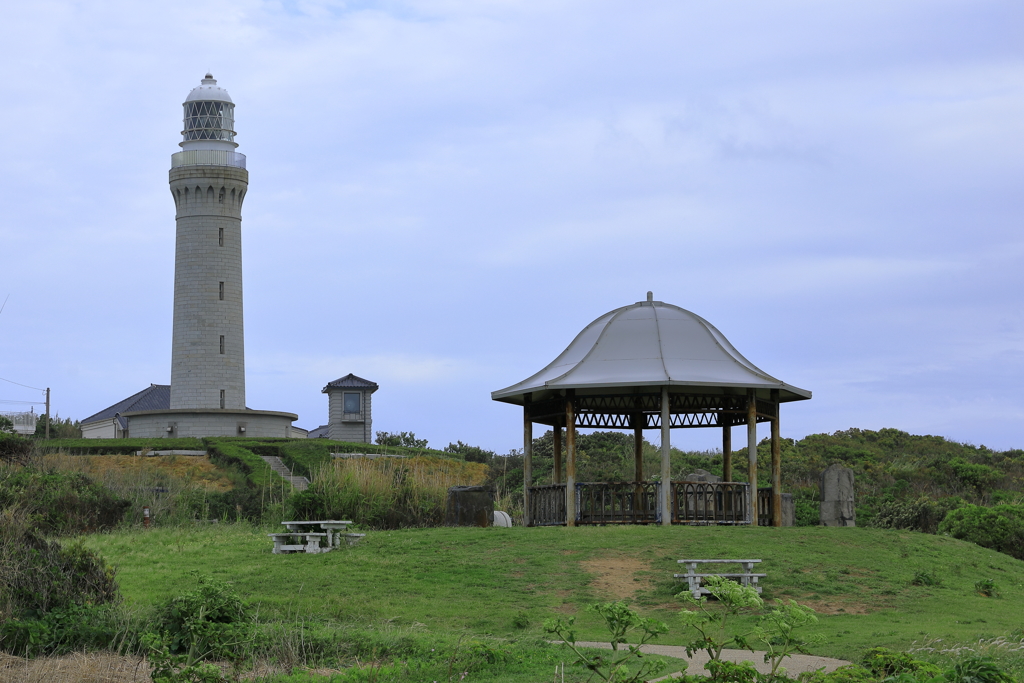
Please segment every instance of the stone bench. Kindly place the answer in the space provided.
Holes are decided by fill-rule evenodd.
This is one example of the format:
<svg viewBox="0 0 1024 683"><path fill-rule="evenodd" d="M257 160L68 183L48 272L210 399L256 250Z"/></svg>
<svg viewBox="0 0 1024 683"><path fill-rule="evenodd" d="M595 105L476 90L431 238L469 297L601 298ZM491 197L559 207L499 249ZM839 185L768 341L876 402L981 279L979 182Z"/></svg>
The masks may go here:
<svg viewBox="0 0 1024 683"><path fill-rule="evenodd" d="M684 574L674 574L674 579L687 579L689 590L695 599L701 596L710 594L709 590L703 586L703 579L712 576L716 576L736 581L744 586L751 586L760 594L763 588L758 584L759 578L766 578L766 574L753 572L754 565L763 561L759 559L684 559L677 562L688 566L688 571ZM707 573L697 573L698 565L706 565L709 564L741 564L743 572Z"/></svg>
<svg viewBox="0 0 1024 683"><path fill-rule="evenodd" d="M363 533L345 533L339 535L345 538L346 541L349 546L353 546L357 544L360 540L367 535Z"/></svg>
<svg viewBox="0 0 1024 683"><path fill-rule="evenodd" d="M303 552L312 554L327 552L331 547L321 548L321 540L328 540L328 533L292 531L292 532L266 534L274 541L273 554L285 554L295 552ZM305 543L293 543L298 538L304 539Z"/></svg>

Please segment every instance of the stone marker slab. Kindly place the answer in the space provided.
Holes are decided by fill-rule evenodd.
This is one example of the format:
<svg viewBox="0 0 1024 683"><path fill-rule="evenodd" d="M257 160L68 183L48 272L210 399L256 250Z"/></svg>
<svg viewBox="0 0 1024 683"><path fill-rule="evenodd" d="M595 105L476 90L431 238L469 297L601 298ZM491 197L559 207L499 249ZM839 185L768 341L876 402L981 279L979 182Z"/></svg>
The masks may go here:
<svg viewBox="0 0 1024 683"><path fill-rule="evenodd" d="M854 498L854 475L852 470L836 463L831 465L822 472L820 480L820 524L824 526L836 526L855 527Z"/></svg>

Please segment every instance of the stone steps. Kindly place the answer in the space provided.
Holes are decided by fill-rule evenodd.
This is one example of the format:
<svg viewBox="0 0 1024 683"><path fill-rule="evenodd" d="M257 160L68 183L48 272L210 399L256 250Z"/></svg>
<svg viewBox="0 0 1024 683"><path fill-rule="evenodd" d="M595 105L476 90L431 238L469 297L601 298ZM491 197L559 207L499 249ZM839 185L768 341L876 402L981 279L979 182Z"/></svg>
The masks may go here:
<svg viewBox="0 0 1024 683"><path fill-rule="evenodd" d="M306 477L298 476L293 476L288 467L276 456L260 456L274 471L287 481L298 491L303 491L307 489L310 482Z"/></svg>

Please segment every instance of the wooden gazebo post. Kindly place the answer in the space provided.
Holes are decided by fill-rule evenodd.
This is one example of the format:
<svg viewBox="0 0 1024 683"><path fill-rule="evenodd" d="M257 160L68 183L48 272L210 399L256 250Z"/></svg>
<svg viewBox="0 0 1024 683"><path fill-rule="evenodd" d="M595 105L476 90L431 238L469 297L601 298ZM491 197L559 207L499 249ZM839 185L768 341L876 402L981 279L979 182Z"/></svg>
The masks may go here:
<svg viewBox="0 0 1024 683"><path fill-rule="evenodd" d="M772 525L778 527L782 526L781 468L780 418L780 391L773 388L770 393L775 415L771 421L771 471L772 493Z"/></svg>
<svg viewBox="0 0 1024 683"><path fill-rule="evenodd" d="M532 518L531 511L532 495L530 491L532 484L533 425L530 415L531 394L527 393L524 397L524 445L523 449L524 457L523 473L524 479L524 499L523 522L524 526L532 526Z"/></svg>
<svg viewBox="0 0 1024 683"><path fill-rule="evenodd" d="M722 423L723 481L728 482L732 482L732 433L731 416L727 415L724 411L719 414L719 418Z"/></svg>
<svg viewBox="0 0 1024 683"><path fill-rule="evenodd" d="M754 389L747 389L747 442L748 476L750 496L750 526L758 526L757 465L756 418L756 393Z"/></svg>
<svg viewBox="0 0 1024 683"><path fill-rule="evenodd" d="M663 526L671 526L671 511L670 507L671 495L670 426L671 419L669 397L669 387L665 384L661 389L661 482L659 498L659 505L661 513L661 522Z"/></svg>
<svg viewBox="0 0 1024 683"><path fill-rule="evenodd" d="M562 484L562 432L561 425L559 420L555 420L555 424L553 428L553 484Z"/></svg>
<svg viewBox="0 0 1024 683"><path fill-rule="evenodd" d="M574 391L570 389L566 393L566 469L566 527L575 527L576 507L575 485L576 481L576 444Z"/></svg>

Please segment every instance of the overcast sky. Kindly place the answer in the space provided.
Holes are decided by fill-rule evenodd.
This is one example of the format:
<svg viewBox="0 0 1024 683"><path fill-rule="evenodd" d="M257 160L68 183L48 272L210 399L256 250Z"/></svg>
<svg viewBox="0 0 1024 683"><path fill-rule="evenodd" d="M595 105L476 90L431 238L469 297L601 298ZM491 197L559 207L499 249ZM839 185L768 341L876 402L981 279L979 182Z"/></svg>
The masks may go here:
<svg viewBox="0 0 1024 683"><path fill-rule="evenodd" d="M782 436L886 426L1004 449L1024 447L1024 231L1024 4L1014 0L800 1L568 0L369 2L220 0L210 3L39 0L5 4L0 30L0 301L0 378L52 390L54 412L80 420L154 383L169 383L175 222L166 176L183 127L181 102L209 69L236 102L236 130L251 175L243 221L247 394L249 408L298 412L297 425L311 429L327 421L326 383L351 372L381 384L374 400L374 430L411 431L439 448L457 439L501 452L521 446L521 411L488 396L544 367L589 323L607 311L654 295L709 319L752 363L788 383L814 392L814 399L784 407ZM0 410L41 399L39 392L0 381ZM683 449L718 446L719 430L685 430L672 438Z"/></svg>

